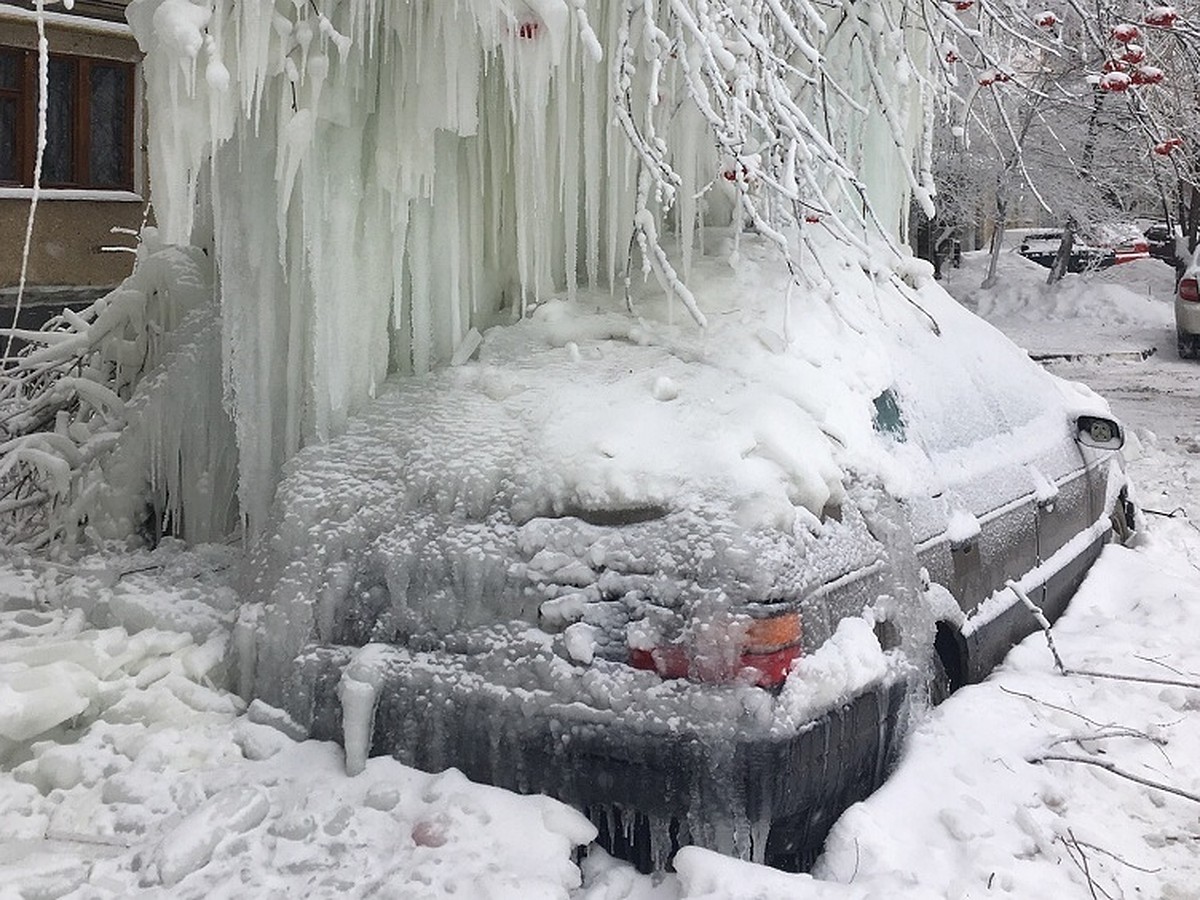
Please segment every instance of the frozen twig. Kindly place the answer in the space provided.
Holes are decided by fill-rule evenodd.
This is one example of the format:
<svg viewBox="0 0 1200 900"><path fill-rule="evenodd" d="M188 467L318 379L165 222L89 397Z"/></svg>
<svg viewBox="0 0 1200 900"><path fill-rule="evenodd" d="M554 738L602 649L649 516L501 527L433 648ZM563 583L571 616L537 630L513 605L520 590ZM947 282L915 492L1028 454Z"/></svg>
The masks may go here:
<svg viewBox="0 0 1200 900"><path fill-rule="evenodd" d="M1167 686L1174 686L1195 689L1200 689L1200 681L1190 681L1178 679L1167 679L1119 673L1113 673L1079 669L1065 669L1062 674L1066 675L1106 679Z"/></svg>
<svg viewBox="0 0 1200 900"><path fill-rule="evenodd" d="M1194 677L1200 679L1200 675L1182 670L1168 664L1159 659L1138 654L1134 654L1134 658L1153 664L1160 666L1182 677L1187 676Z"/></svg>
<svg viewBox="0 0 1200 900"><path fill-rule="evenodd" d="M1097 889L1107 897L1111 897L1095 881L1091 875L1089 862L1086 855L1076 839L1072 831L1068 829L1069 842L1066 838L1060 838L1068 849L1068 854L1083 874L1088 884L1089 890L1093 900L1098 900ZM1075 852L1079 858L1075 860ZM1074 853L1070 852L1073 845Z"/></svg>
<svg viewBox="0 0 1200 900"><path fill-rule="evenodd" d="M1050 761L1077 763L1093 766L1103 769L1117 776L1147 787L1162 791L1200 804L1200 795L1171 785L1145 778L1136 774L1124 771L1108 761L1087 757L1065 754L1045 753L1027 759L1032 764L1043 764Z"/></svg>
<svg viewBox="0 0 1200 900"><path fill-rule="evenodd" d="M1067 674L1067 670L1056 648L1051 631L1051 625L1040 608L1034 603L1015 581L1009 580L1005 585L1011 590L1033 615L1043 632L1050 650L1053 656L1056 666L1060 673Z"/></svg>
<svg viewBox="0 0 1200 900"><path fill-rule="evenodd" d="M1162 871L1162 867L1149 868L1137 865L1130 862L1118 854L1092 843L1074 838L1075 843L1079 846L1086 847L1111 858L1125 866L1134 870L1148 874L1155 874Z"/></svg>
<svg viewBox="0 0 1200 900"><path fill-rule="evenodd" d="M1143 731L1114 723L1102 723L1075 710L1049 702L1029 694L1000 686L1001 691L1025 699L1037 704L1077 718L1098 729L1097 733L1090 735L1069 735L1055 740L1048 746L1053 747L1062 743L1125 737L1131 737L1145 740L1154 745L1168 762L1171 762L1162 748L1168 743L1166 739L1153 736Z"/></svg>
<svg viewBox="0 0 1200 900"><path fill-rule="evenodd" d="M1159 746L1166 743L1165 739L1152 736L1140 730L1124 726L1110 726L1089 734L1071 734L1056 739L1049 744L1050 748L1067 743L1076 743L1082 745L1083 742L1105 740L1121 738L1134 738L1148 741Z"/></svg>

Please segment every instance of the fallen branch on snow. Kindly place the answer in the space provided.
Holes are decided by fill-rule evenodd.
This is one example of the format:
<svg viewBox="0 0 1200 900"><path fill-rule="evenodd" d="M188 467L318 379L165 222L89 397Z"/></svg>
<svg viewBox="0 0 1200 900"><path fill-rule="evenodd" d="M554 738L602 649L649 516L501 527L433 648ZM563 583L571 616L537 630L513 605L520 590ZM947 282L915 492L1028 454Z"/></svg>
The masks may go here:
<svg viewBox="0 0 1200 900"><path fill-rule="evenodd" d="M1088 859L1072 831L1068 829L1069 840L1061 835L1059 839L1063 844L1067 851L1068 856L1085 877L1088 885L1092 900L1098 900L1097 890L1111 900L1111 896L1095 882L1091 874ZM1078 852L1078 859L1075 857Z"/></svg>
<svg viewBox="0 0 1200 900"><path fill-rule="evenodd" d="M1006 584L1033 615L1044 635L1058 671L1061 675L1099 678L1189 688L1200 690L1200 681L1188 681L1177 679L1167 679L1119 673L1111 673L1092 670L1070 668L1065 665L1056 647L1051 631L1051 624L1040 609L1014 581L1010 580Z"/></svg>
<svg viewBox="0 0 1200 900"><path fill-rule="evenodd" d="M1053 754L1049 753L1032 757L1026 760L1032 764L1040 764L1052 761L1079 763L1098 767L1118 776L1142 785L1169 793L1200 804L1200 795L1166 784L1154 781L1132 773L1124 771L1113 764L1104 760L1065 754Z"/></svg>

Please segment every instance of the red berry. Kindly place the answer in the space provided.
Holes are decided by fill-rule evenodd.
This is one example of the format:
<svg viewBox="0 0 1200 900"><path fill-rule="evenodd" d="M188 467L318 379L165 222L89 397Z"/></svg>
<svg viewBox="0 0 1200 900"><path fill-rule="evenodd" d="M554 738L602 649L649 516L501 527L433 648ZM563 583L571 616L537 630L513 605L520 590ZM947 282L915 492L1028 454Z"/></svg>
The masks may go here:
<svg viewBox="0 0 1200 900"><path fill-rule="evenodd" d="M1140 85L1148 85L1161 83L1164 78L1164 74L1162 70L1152 66L1142 66L1133 70L1131 74L1131 80L1133 84Z"/></svg>
<svg viewBox="0 0 1200 900"><path fill-rule="evenodd" d="M1101 90L1113 92L1124 92L1129 88L1131 80L1129 75L1118 71L1114 71L1106 74L1099 80L1099 86Z"/></svg>
<svg viewBox="0 0 1200 900"><path fill-rule="evenodd" d="M1120 58L1125 62L1131 64L1137 64L1141 62L1145 59L1145 51L1141 46L1134 44L1128 44L1125 51Z"/></svg>
<svg viewBox="0 0 1200 900"><path fill-rule="evenodd" d="M1137 26L1131 23L1123 23L1114 27L1112 31L1112 36L1114 40L1122 43L1129 43L1136 40L1140 37L1140 31Z"/></svg>
<svg viewBox="0 0 1200 900"><path fill-rule="evenodd" d="M1172 27L1178 17L1178 13L1172 6L1161 6L1150 9L1146 14L1145 19L1146 23L1154 26L1166 28Z"/></svg>

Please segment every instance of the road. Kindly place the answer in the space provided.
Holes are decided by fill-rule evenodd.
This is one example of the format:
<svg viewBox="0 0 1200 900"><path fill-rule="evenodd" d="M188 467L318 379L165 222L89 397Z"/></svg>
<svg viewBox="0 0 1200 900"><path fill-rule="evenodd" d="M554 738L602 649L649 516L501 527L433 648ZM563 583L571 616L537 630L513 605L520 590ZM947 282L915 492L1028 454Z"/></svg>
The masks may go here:
<svg viewBox="0 0 1200 900"><path fill-rule="evenodd" d="M1046 361L1046 367L1060 377L1085 383L1109 400L1117 416L1130 427L1151 430L1162 441L1200 443L1200 361L1178 359L1171 334L1169 344L1147 359L1108 358Z"/></svg>

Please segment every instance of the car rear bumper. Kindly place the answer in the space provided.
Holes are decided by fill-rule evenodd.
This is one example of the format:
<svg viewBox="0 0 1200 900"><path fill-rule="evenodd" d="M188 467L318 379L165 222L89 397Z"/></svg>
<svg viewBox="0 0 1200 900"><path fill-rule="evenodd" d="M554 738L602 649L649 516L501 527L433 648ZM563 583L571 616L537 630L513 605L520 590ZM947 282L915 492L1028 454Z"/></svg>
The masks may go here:
<svg viewBox="0 0 1200 900"><path fill-rule="evenodd" d="M790 728L729 727L716 709L714 722L704 720L704 685L677 685L678 709L675 715L639 716L599 709L534 688L502 687L474 674L458 660L386 646L370 740L371 754L389 754L408 765L432 772L455 766L471 779L524 793L545 793L585 810L597 825L602 845L646 870L665 869L678 846L694 844L794 871L810 867L839 814L882 784L898 748L909 705L909 685L904 677L873 682L847 703ZM337 686L358 648L314 647L300 657L285 705L299 718L309 714L312 737L348 742Z"/></svg>
<svg viewBox="0 0 1200 900"><path fill-rule="evenodd" d="M1191 335L1200 335L1200 303L1183 302L1176 297L1175 302L1175 315L1177 330L1181 333Z"/></svg>

